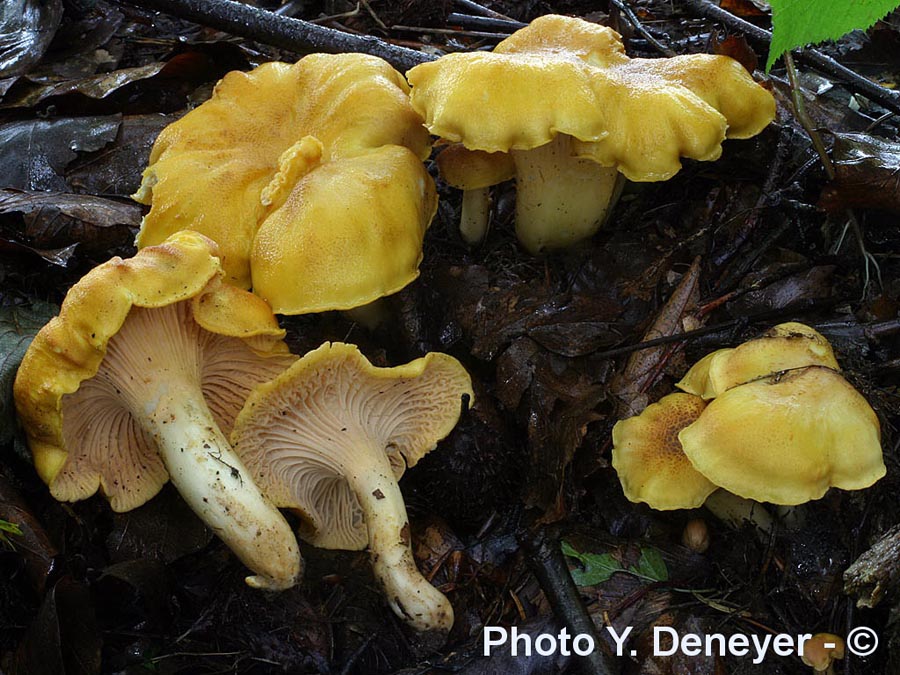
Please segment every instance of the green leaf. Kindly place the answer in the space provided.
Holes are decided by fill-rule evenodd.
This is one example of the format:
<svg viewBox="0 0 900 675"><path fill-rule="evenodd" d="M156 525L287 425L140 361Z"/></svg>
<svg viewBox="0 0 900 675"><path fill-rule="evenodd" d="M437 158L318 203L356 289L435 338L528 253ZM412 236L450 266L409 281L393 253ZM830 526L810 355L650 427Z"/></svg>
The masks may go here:
<svg viewBox="0 0 900 675"><path fill-rule="evenodd" d="M580 553L569 544L563 540L561 547L563 554L578 560L583 564L583 570L575 569L570 571L574 582L579 586L592 586L606 581L616 572L625 571L621 564L609 554Z"/></svg>
<svg viewBox="0 0 900 675"><path fill-rule="evenodd" d="M660 552L657 549L648 547L642 547L641 552L641 556L636 566L630 569L636 574L646 579L658 582L662 582L667 581L669 577L667 567Z"/></svg>
<svg viewBox="0 0 900 675"><path fill-rule="evenodd" d="M898 7L898 0L770 0L773 14L772 22L773 26L772 37L766 68L766 73L770 70L775 61L786 51L812 43L816 43L826 40L837 40L850 31L858 29L864 30L869 28L893 10Z"/></svg>
<svg viewBox="0 0 900 675"><path fill-rule="evenodd" d="M29 306L0 307L0 445L6 444L13 438L15 427L13 396L13 384L18 367L34 336L46 322L59 311L55 305L43 302L35 302Z"/></svg>
<svg viewBox="0 0 900 675"><path fill-rule="evenodd" d="M19 536L23 536L23 533L19 525L2 519L0 519L0 543L12 545L12 541L11 543L6 534L11 534Z"/></svg>

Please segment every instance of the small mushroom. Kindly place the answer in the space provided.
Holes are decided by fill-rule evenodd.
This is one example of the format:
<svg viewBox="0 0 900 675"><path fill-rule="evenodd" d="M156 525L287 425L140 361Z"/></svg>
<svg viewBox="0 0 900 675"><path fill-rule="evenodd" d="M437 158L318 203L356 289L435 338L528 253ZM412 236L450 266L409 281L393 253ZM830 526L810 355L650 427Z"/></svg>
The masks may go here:
<svg viewBox="0 0 900 675"><path fill-rule="evenodd" d="M88 498L100 489L117 513L143 505L170 479L187 503L255 574L246 580L251 586L276 589L292 587L300 573L300 556L295 537L282 515L260 492L225 437L252 386L273 377L295 361L282 340L284 334L268 306L256 296L225 284L215 244L198 233L185 231L128 259L114 258L91 271L68 292L58 315L37 334L20 365L14 387L17 412L26 432L37 472L57 499L68 502Z"/></svg>
<svg viewBox="0 0 900 675"><path fill-rule="evenodd" d="M509 154L500 152L492 153L466 150L462 144L453 144L440 152L436 160L442 178L451 186L463 190L460 220L460 234L467 243L474 245L480 243L487 233L490 209L490 187L515 177L515 166Z"/></svg>
<svg viewBox="0 0 900 675"><path fill-rule="evenodd" d="M710 535L708 526L705 520L701 518L694 518L687 522L682 533L682 544L686 547L695 552L701 554L705 553L708 549L710 544Z"/></svg>
<svg viewBox="0 0 900 675"><path fill-rule="evenodd" d="M434 135L472 151L510 153L515 163L517 187L516 230L520 242L531 253L567 246L592 235L602 223L621 185L620 174L633 181L660 181L672 177L681 168L680 157L702 160L718 159L724 138L747 138L757 134L774 119L775 101L737 62L727 57L697 54L661 59L628 59L619 35L609 28L574 18L547 14L498 44L493 52L454 53L414 67L406 74L412 87L411 102Z"/></svg>
<svg viewBox="0 0 900 675"><path fill-rule="evenodd" d="M817 673L833 673L833 661L843 659L845 655L845 643L841 637L831 633L818 633L804 643L802 649L801 659L804 664L811 667Z"/></svg>
<svg viewBox="0 0 900 675"><path fill-rule="evenodd" d="M452 605L417 570L411 550L410 526L398 482L407 466L413 466L453 429L472 390L469 376L456 359L436 352L395 368L375 368L352 344L328 343L309 353L274 380L256 387L238 417L232 436L233 446L261 487L278 506L297 510L303 518L302 537L318 547L356 550L369 549L375 577L379 580L394 612L417 630L449 631L453 623Z"/></svg>
<svg viewBox="0 0 900 675"><path fill-rule="evenodd" d="M658 510L686 509L700 507L709 495L715 491L717 486L697 471L683 451L678 436L680 431L698 419L707 405L700 397L676 392L665 397L643 410L639 415L617 422L612 431L612 463L618 475L626 497L632 502L644 502Z"/></svg>
<svg viewBox="0 0 900 675"><path fill-rule="evenodd" d="M202 232L220 244L229 281L245 289L251 287L279 313L296 314L357 307L399 290L418 277L424 234L438 206L434 183L421 161L430 154L430 141L419 116L410 108L405 78L382 59L361 54L310 54L294 64L266 63L249 72L230 72L217 84L212 98L164 129L156 141L135 200L151 206L137 239L138 247L159 243L172 233L187 228Z"/></svg>
<svg viewBox="0 0 900 675"><path fill-rule="evenodd" d="M885 475L878 418L864 398L837 371L821 366L809 366L754 380L727 390L709 403L697 420L683 429L677 436L692 466L713 483L741 497L784 505L794 505L821 498L830 487L852 490L868 487Z"/></svg>
<svg viewBox="0 0 900 675"><path fill-rule="evenodd" d="M840 372L832 347L824 337L811 327L795 322L788 322L773 327L758 338L748 341L732 349L720 349L706 356L696 363L676 386L686 392L701 396L705 399L712 399L731 388L782 371L809 366L822 366Z"/></svg>

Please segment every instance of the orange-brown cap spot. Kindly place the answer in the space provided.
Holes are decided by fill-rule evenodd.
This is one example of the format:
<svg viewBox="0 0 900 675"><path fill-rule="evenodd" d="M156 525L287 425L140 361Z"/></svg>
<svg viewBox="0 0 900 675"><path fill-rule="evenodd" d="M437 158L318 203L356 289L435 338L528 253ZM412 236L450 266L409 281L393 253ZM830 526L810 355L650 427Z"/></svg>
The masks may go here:
<svg viewBox="0 0 900 675"><path fill-rule="evenodd" d="M706 405L702 398L676 392L649 406L639 415L617 422L613 429L612 463L617 472L626 497L633 502L645 502L653 508L665 510L699 507L717 487L696 470L682 450L678 437L679 432L699 418Z"/></svg>

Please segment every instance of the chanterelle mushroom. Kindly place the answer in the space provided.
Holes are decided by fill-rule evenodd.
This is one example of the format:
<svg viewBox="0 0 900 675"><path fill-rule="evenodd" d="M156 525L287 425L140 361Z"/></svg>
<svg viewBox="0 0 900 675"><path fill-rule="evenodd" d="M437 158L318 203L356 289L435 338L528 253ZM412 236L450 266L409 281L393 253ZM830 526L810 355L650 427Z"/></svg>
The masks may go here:
<svg viewBox="0 0 900 675"><path fill-rule="evenodd" d="M678 436L685 453L695 468L715 484L739 496L775 504L794 505L821 498L830 487L852 490L867 488L885 475L878 418L865 399L837 372L824 366L808 366L749 382L729 389L710 402L696 421L683 429Z"/></svg>
<svg viewBox="0 0 900 675"><path fill-rule="evenodd" d="M59 501L83 500L100 490L118 513L136 508L155 496L169 478L189 505L256 575L246 578L251 586L278 589L293 586L300 573L300 556L295 537L282 515L260 492L225 438L251 387L278 374L295 360L282 340L283 335L269 307L256 296L223 283L216 244L196 232L185 231L128 259L114 258L91 271L69 291L58 315L38 333L22 361L15 383L16 408L27 435L37 471Z"/></svg>
<svg viewBox="0 0 900 675"><path fill-rule="evenodd" d="M261 487L278 506L296 509L305 517L301 536L319 547L355 550L369 548L375 576L383 584L391 609L416 629L449 631L454 621L450 602L417 571L410 547L410 531L405 506L397 481L407 466L412 466L450 432L458 420L465 397L472 397L471 379L457 360L437 352L395 368L376 368L352 344L328 343L309 353L273 381L257 386L239 415L232 436L233 446Z"/></svg>
<svg viewBox="0 0 900 675"><path fill-rule="evenodd" d="M671 178L681 167L680 156L700 160L718 159L724 138L748 138L758 133L774 119L775 101L737 62L727 57L697 54L661 59L628 59L619 35L609 28L574 18L547 14L498 44L493 52L454 53L413 68L406 74L412 87L410 100L434 135L485 153L512 153L517 173L516 232L522 245L531 252L567 246L594 233L602 221L619 184L619 173L633 181L657 181Z"/></svg>
<svg viewBox="0 0 900 675"><path fill-rule="evenodd" d="M430 140L419 116L410 107L405 78L382 59L362 54L311 54L294 64L266 63L249 72L230 72L217 84L212 98L164 129L156 141L136 201L151 205L136 242L141 247L158 243L174 232L188 227L201 232L220 244L229 281L263 296L276 313L292 314L354 308L399 290L417 277L424 235L438 204L434 184L422 162L430 152Z"/></svg>

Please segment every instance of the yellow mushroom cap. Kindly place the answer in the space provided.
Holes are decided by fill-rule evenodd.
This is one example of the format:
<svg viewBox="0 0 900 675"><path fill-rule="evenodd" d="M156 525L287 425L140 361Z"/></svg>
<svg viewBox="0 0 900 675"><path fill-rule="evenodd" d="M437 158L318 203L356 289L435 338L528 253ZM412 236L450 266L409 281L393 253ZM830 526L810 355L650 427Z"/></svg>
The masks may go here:
<svg viewBox="0 0 900 675"><path fill-rule="evenodd" d="M801 658L804 664L811 667L817 672L824 672L830 667L833 661L843 659L845 655L845 643L841 637L830 633L819 633L803 643Z"/></svg>
<svg viewBox="0 0 900 675"><path fill-rule="evenodd" d="M194 231L179 232L161 245L149 247L129 259L114 258L92 270L69 291L56 318L52 319L35 337L18 371L14 389L17 412L27 435L37 471L57 499L68 501L86 498L101 488L118 512L137 507L156 494L169 477L163 464L135 423L113 410L109 419L104 418L108 395L83 401L75 393L99 371L109 344L134 310L156 310L187 302L187 313L203 331L235 339L221 356L205 361L204 392L212 394L208 403L218 425L229 431L245 395L256 382L276 374L294 360L282 340L284 335L269 307L259 297L224 284L215 243ZM117 447L104 433L117 437L132 450L120 450L123 458L141 461L126 464L101 457L105 449ZM83 405L91 417L83 421L87 432L73 433L77 413ZM142 369L157 367L136 355L133 363Z"/></svg>
<svg viewBox="0 0 900 675"><path fill-rule="evenodd" d="M758 133L774 119L775 101L736 61L724 56L692 55L663 59L628 59L618 34L611 29L574 18L547 14L500 43L492 53L481 52L452 54L413 68L406 74L412 87L411 101L432 133L450 141L461 142L469 149L490 152L533 149L550 142L557 133L575 137L575 154L618 170L633 181L665 180L679 171L681 156L705 161L718 158L725 135L743 138Z"/></svg>
<svg viewBox="0 0 900 675"><path fill-rule="evenodd" d="M417 277L425 231L437 208L437 196L433 181L418 158L407 148L389 144L358 156L336 159L297 179L283 197L283 202L262 222L251 250L252 281L254 292L267 300L276 313L297 314L358 307L400 290Z"/></svg>
<svg viewBox="0 0 900 675"><path fill-rule="evenodd" d="M462 144L456 143L444 148L437 157L436 161L443 179L451 186L465 190L474 190L492 186L511 179L515 176L515 167L512 157L507 153L497 152L491 153L478 150L468 150Z"/></svg>
<svg viewBox="0 0 900 675"><path fill-rule="evenodd" d="M420 163L429 154L430 143L420 117L409 107L408 86L402 76L381 59L363 54L312 54L294 64L266 63L250 72L230 72L217 85L212 98L166 128L157 139L135 200L151 206L137 239L139 248L159 243L175 231L194 228L219 243L229 281L246 289L251 285L250 252L260 224L289 197L296 182L318 171L330 171L332 187L342 191L325 194L313 191L317 198L325 197L338 210L345 199L356 199L359 205L374 202L382 183L369 180L356 185L360 171L388 171L378 165L384 158L378 151L391 148L394 156L405 150L403 162L396 159L389 165L399 173L395 178L404 185L417 184L402 196L419 202L413 221L405 225L405 235L416 240L432 216L431 180ZM349 172L343 180L335 179L336 166L346 166ZM376 219L368 221L373 230L382 226ZM380 211L394 211L390 201ZM396 222L385 226L396 231ZM401 196L394 189L391 200Z"/></svg>
<svg viewBox="0 0 900 675"><path fill-rule="evenodd" d="M782 371L809 366L821 366L840 371L832 348L826 339L813 328L797 322L789 322L775 326L758 338L746 342L736 348L718 350L706 356L696 363L676 386L684 391L709 399L714 398L732 387Z"/></svg>
<svg viewBox="0 0 900 675"><path fill-rule="evenodd" d="M885 475L877 416L863 397L833 369L819 366L810 366L754 381L729 389L710 402L697 421L683 429L678 436L685 453L695 468L715 484L739 496L765 502L792 505L820 498L831 486L849 490L866 488Z"/></svg>
<svg viewBox="0 0 900 675"><path fill-rule="evenodd" d="M706 405L700 397L682 393L675 393L662 398L636 416L617 422L612 431L612 464L617 472L626 497L632 502L645 502L653 508L660 510L698 508L717 487L696 470L682 450L678 437L679 432L699 418Z"/></svg>

